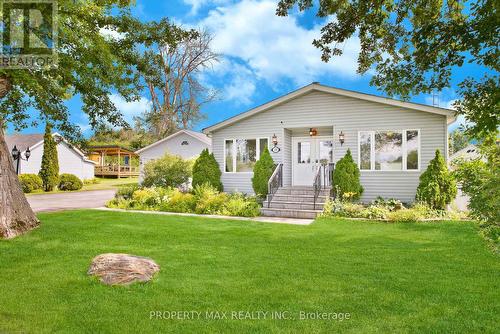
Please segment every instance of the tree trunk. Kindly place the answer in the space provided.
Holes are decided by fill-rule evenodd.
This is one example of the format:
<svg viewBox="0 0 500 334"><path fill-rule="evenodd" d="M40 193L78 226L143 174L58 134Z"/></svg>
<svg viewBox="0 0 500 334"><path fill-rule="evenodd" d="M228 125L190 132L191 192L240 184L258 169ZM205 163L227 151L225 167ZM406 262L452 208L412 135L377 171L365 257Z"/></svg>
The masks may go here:
<svg viewBox="0 0 500 334"><path fill-rule="evenodd" d="M31 208L22 190L14 168L12 159L4 137L3 121L0 118L0 238L13 238L30 230L38 226L40 223ZM6 77L0 79L0 98L4 97L10 88L10 82Z"/></svg>

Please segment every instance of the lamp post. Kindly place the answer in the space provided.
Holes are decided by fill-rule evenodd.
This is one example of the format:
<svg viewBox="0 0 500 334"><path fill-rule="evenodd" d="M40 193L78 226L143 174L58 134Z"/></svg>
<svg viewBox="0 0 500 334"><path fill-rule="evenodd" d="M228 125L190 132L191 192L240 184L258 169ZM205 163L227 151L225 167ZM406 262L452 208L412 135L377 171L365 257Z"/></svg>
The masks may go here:
<svg viewBox="0 0 500 334"><path fill-rule="evenodd" d="M21 160L28 161L31 154L29 147L26 150L24 156L25 154L25 158L22 157L21 152L15 145L13 149L12 150L12 156L15 162L17 162L16 167L16 174L19 175L19 171L20 163Z"/></svg>

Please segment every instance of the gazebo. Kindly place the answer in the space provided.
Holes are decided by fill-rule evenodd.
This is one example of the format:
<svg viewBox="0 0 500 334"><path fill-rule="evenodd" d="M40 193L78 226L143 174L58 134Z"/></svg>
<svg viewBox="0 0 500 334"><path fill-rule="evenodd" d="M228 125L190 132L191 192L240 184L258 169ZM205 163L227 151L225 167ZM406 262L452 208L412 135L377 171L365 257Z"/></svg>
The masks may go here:
<svg viewBox="0 0 500 334"><path fill-rule="evenodd" d="M95 167L95 176L106 177L106 176L119 178L124 177L135 177L139 176L138 157L134 151L117 145L104 145L102 146L93 146L89 148L90 151L89 158L97 163ZM136 160L138 165L133 164Z"/></svg>

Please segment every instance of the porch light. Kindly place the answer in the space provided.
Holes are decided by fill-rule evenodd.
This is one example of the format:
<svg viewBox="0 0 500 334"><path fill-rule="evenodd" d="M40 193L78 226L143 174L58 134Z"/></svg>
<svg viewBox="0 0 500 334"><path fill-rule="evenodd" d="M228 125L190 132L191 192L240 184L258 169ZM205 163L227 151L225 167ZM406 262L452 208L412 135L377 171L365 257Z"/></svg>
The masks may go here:
<svg viewBox="0 0 500 334"><path fill-rule="evenodd" d="M29 147L28 147L25 152L25 156L27 160L29 160L31 153Z"/></svg>
<svg viewBox="0 0 500 334"><path fill-rule="evenodd" d="M309 130L309 134L312 138L312 136L316 136L317 134L317 129L315 128L310 128Z"/></svg>
<svg viewBox="0 0 500 334"><path fill-rule="evenodd" d="M20 154L19 149L18 151L16 144L12 150L12 156L14 160L17 160L18 156L19 152Z"/></svg>
<svg viewBox="0 0 500 334"><path fill-rule="evenodd" d="M342 131L341 131L339 135L339 139L341 146L344 144L345 140L345 136Z"/></svg>
<svg viewBox="0 0 500 334"><path fill-rule="evenodd" d="M281 150L280 149L277 145L278 145L278 139L276 135L277 134L273 134L272 139L271 137L273 146L271 149L271 150L273 153L277 153Z"/></svg>

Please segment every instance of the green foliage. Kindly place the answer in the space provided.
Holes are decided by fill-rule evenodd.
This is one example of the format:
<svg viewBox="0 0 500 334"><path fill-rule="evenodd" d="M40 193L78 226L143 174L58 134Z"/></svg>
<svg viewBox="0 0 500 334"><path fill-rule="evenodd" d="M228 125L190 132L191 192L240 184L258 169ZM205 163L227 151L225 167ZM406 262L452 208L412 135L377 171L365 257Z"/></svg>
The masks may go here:
<svg viewBox="0 0 500 334"><path fill-rule="evenodd" d="M156 138L149 132L144 129L138 121L133 128L127 127L116 129L108 124L102 125L98 128L90 138L88 142L88 146L114 145L118 145L123 147L127 147L133 150L137 150L149 145L161 138Z"/></svg>
<svg viewBox="0 0 500 334"><path fill-rule="evenodd" d="M97 178L93 178L91 179L87 179L83 180L84 185L88 185L99 184L101 183L101 179Z"/></svg>
<svg viewBox="0 0 500 334"><path fill-rule="evenodd" d="M364 190L360 182L360 172L358 166L354 161L350 149L348 149L344 157L337 162L333 175L333 184L335 185L334 189L337 196L341 199L347 199L347 198L356 200L360 198Z"/></svg>
<svg viewBox="0 0 500 334"><path fill-rule="evenodd" d="M19 174L19 179L21 186L22 189L24 193L30 193L37 190L41 190L43 186L43 183L41 178L36 174L21 174L20 176Z"/></svg>
<svg viewBox="0 0 500 334"><path fill-rule="evenodd" d="M383 207L389 210L390 211L395 211L404 208L404 207L401 201L393 198L387 199L385 199L380 196L379 196L371 203L375 206Z"/></svg>
<svg viewBox="0 0 500 334"><path fill-rule="evenodd" d="M45 130L43 148L43 153L41 165L41 168L39 172L39 176L41 177L43 184L43 189L46 191L52 191L58 185L59 177L58 178L59 171L58 156L57 149L57 145L52 134L52 128L51 124L47 122Z"/></svg>
<svg viewBox="0 0 500 334"><path fill-rule="evenodd" d="M498 1L489 0L469 2L464 0L452 1L411 1L389 0L375 3L363 1L323 1L317 2L309 0L279 0L277 14L283 16L294 11L297 4L300 11L317 8L317 15L321 17L335 17L335 22L328 21L321 30L321 36L312 43L322 51L322 61L328 61L333 57L342 55L344 51L342 47L348 39L355 37L359 38L361 47L357 60L359 73L376 70L371 83L391 96L400 96L405 99L420 93L428 94L433 91L450 87L452 75L464 65L482 67L482 75L475 78L468 76L459 83L461 96L455 104L458 113L464 115L470 122L468 132L480 139L486 133L495 133L500 125L500 112L499 108L500 92L498 45L500 45L500 35L498 31Z"/></svg>
<svg viewBox="0 0 500 334"><path fill-rule="evenodd" d="M214 187L207 183L195 187L192 193L183 192L178 189L157 187L143 188L139 189L131 187L127 189L123 188L118 191L113 200L109 201L106 205L111 208L146 210L187 213L210 214L234 216L254 217L260 215L260 207L255 198L246 196L239 194L227 194L218 192Z"/></svg>
<svg viewBox="0 0 500 334"><path fill-rule="evenodd" d="M139 186L134 184L135 185L124 186L126 187L120 187L117 191L115 195L116 198L121 199L128 200L132 198L134 192L139 189Z"/></svg>
<svg viewBox="0 0 500 334"><path fill-rule="evenodd" d="M253 170L252 184L255 194L259 197L263 198L267 196L268 192L268 183L274 171L275 167L274 162L271 156L267 147L265 147L259 159L255 164Z"/></svg>
<svg viewBox="0 0 500 334"><path fill-rule="evenodd" d="M199 214L218 214L221 209L228 199L227 194L223 193L219 193L214 187L208 184L202 184L202 185L195 187L193 192L195 196L197 201L196 205L195 212Z"/></svg>
<svg viewBox="0 0 500 334"><path fill-rule="evenodd" d="M469 139L464 130L460 128L458 128L449 134L449 154L451 155L463 149L469 145Z"/></svg>
<svg viewBox="0 0 500 334"><path fill-rule="evenodd" d="M223 186L221 180L221 172L218 164L214 157L213 153L209 153L208 149L204 149L196 160L193 167L193 171L192 184L193 188L201 185L205 183L208 183L219 191L223 191Z"/></svg>
<svg viewBox="0 0 500 334"><path fill-rule="evenodd" d="M58 186L59 190L66 191L71 191L80 190L83 186L83 182L76 176L72 174L61 174L59 178L59 184Z"/></svg>
<svg viewBox="0 0 500 334"><path fill-rule="evenodd" d="M456 183L453 176L449 171L445 161L439 150L436 150L435 157L430 162L425 172L421 174L419 185L417 189L416 200L419 201L424 202L434 209L444 210L449 203L456 197L457 189Z"/></svg>
<svg viewBox="0 0 500 334"><path fill-rule="evenodd" d="M169 154L165 154L163 157L158 159L147 162L144 167L144 178L141 186L148 187L156 186L161 187L172 187L177 188L187 183L191 175L192 165L190 161L183 160L181 157Z"/></svg>
<svg viewBox="0 0 500 334"><path fill-rule="evenodd" d="M479 159L468 161L462 161L458 163L454 174L456 178L461 184L462 191L470 197L468 206L472 217L481 221L499 225L500 219L500 147L496 142L496 136L490 136L480 146L481 155L486 158L486 162Z"/></svg>
<svg viewBox="0 0 500 334"><path fill-rule="evenodd" d="M411 223L415 223L425 218L422 215L418 210L408 209L401 209L403 210L393 211L395 212L390 212L387 217L390 221L394 222Z"/></svg>

